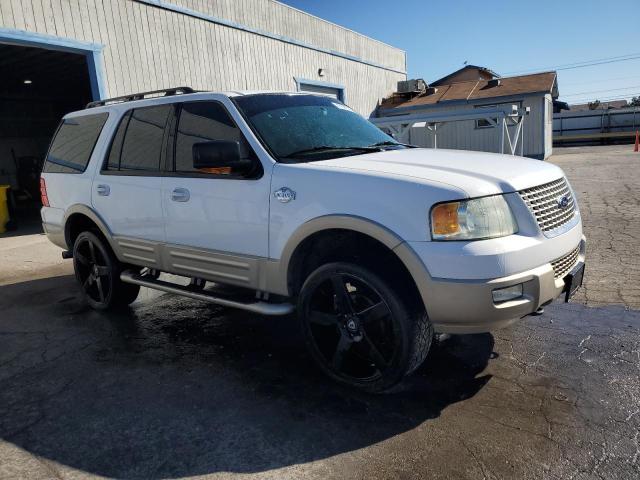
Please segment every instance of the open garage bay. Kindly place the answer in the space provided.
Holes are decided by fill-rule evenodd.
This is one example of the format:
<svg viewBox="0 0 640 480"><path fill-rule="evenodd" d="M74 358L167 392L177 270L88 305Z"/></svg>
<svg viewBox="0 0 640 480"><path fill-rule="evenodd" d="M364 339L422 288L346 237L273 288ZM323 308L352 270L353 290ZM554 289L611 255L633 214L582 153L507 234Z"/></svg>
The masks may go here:
<svg viewBox="0 0 640 480"><path fill-rule="evenodd" d="M0 76L0 185L10 185L12 189L11 214L14 226L29 226L39 221L40 195L39 177L49 144L61 117L71 111L81 109L92 99L89 71L86 56L79 54L0 42L0 64L2 68Z"/></svg>

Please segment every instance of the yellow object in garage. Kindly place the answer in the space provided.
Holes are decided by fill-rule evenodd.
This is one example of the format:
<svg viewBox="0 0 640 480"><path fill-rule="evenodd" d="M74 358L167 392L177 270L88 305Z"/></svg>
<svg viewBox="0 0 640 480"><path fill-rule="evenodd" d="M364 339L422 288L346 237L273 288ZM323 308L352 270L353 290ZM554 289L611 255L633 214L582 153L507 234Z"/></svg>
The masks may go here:
<svg viewBox="0 0 640 480"><path fill-rule="evenodd" d="M6 225L9 220L8 197L9 185L0 185L0 234L6 232Z"/></svg>

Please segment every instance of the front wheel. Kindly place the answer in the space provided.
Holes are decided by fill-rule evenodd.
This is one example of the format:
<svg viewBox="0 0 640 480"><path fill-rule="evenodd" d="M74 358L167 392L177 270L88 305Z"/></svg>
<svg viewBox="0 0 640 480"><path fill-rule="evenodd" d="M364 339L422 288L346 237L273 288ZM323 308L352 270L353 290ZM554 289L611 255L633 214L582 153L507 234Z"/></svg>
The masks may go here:
<svg viewBox="0 0 640 480"><path fill-rule="evenodd" d="M109 248L101 238L91 232L85 231L78 236L74 244L73 257L75 275L87 302L93 309L104 310L125 307L134 301L138 295L140 287L136 285L123 283L120 279L120 266L117 260Z"/></svg>
<svg viewBox="0 0 640 480"><path fill-rule="evenodd" d="M420 365L428 353L433 335L433 329L424 309L412 310L405 299L375 273L354 264L339 262L321 266L308 277L301 290L298 302L298 312L310 354L323 371L337 381L372 392L378 392L390 389Z"/></svg>

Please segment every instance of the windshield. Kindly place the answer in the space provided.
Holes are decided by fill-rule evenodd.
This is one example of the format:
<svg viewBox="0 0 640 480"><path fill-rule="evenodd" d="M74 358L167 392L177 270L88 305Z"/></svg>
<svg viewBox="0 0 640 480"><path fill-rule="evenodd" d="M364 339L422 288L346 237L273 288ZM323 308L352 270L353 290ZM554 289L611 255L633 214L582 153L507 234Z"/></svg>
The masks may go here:
<svg viewBox="0 0 640 480"><path fill-rule="evenodd" d="M379 129L336 99L314 95L292 94L257 94L237 97L233 99L249 123L277 160L287 162L304 162L405 147Z"/></svg>

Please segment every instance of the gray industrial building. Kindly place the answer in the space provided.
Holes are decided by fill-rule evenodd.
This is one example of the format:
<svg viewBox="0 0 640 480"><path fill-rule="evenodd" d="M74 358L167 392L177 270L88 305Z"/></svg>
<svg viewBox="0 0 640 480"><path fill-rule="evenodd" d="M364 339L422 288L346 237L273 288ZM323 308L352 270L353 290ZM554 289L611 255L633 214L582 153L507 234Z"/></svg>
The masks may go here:
<svg viewBox="0 0 640 480"><path fill-rule="evenodd" d="M62 115L70 110L79 109L92 100L182 85L205 90L308 90L338 97L365 116L370 116L382 99L393 92L398 81L406 79L406 59L403 51L272 0L0 0L0 184L9 183L19 195L37 190L39 167L51 136Z"/></svg>

